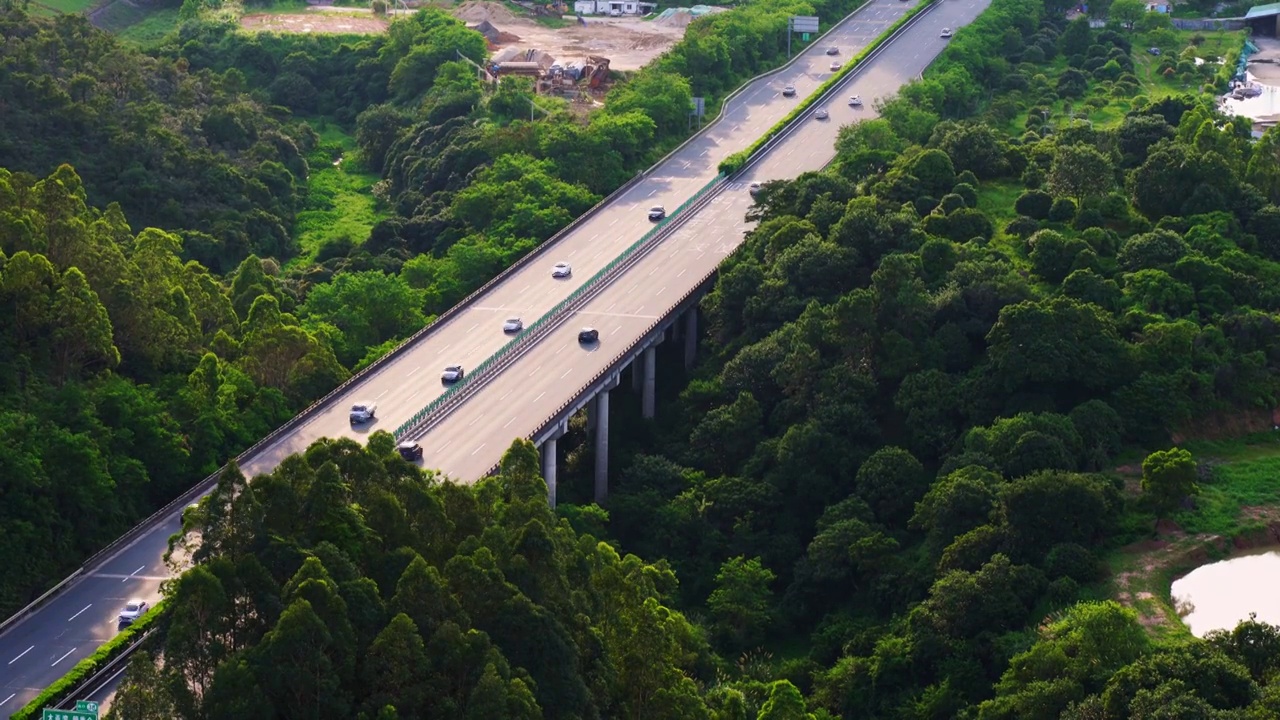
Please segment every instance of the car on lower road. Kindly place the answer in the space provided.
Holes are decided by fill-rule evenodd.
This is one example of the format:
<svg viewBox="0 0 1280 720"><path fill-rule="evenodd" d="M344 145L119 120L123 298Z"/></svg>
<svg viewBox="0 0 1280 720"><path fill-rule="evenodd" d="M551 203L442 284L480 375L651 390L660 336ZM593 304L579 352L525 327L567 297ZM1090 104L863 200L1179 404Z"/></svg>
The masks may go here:
<svg viewBox="0 0 1280 720"><path fill-rule="evenodd" d="M952 30L949 28L945 28L940 32L940 37L945 39L952 37Z"/></svg>
<svg viewBox="0 0 1280 720"><path fill-rule="evenodd" d="M826 54L831 56L838 55L840 52L838 48L833 46L826 49Z"/></svg>
<svg viewBox="0 0 1280 720"><path fill-rule="evenodd" d="M841 63L837 61L833 61L829 67L831 72L837 72L841 67Z"/></svg>
<svg viewBox="0 0 1280 720"><path fill-rule="evenodd" d="M371 421L375 418L376 405L372 403L359 403L352 406L349 416L351 425L363 424Z"/></svg>
<svg viewBox="0 0 1280 720"><path fill-rule="evenodd" d="M749 193L753 196L757 195L761 189L762 185L760 182L752 182L749 187Z"/></svg>
<svg viewBox="0 0 1280 720"><path fill-rule="evenodd" d="M856 95L851 97L849 101L849 105L853 107L862 107L863 103L860 97Z"/></svg>
<svg viewBox="0 0 1280 720"><path fill-rule="evenodd" d="M441 376L442 381L446 383L453 383L462 380L465 374L462 366L458 365L452 365L445 368Z"/></svg>
<svg viewBox="0 0 1280 720"><path fill-rule="evenodd" d="M397 450L400 456L407 461L413 462L423 459L423 450L419 443L412 441L405 441L397 444Z"/></svg>
<svg viewBox="0 0 1280 720"><path fill-rule="evenodd" d="M666 216L666 212L664 206L652 206L648 212L648 219L651 221L658 221L663 220Z"/></svg>
<svg viewBox="0 0 1280 720"><path fill-rule="evenodd" d="M783 88L782 93L783 97L794 97L796 94L796 87L788 85Z"/></svg>
<svg viewBox="0 0 1280 720"><path fill-rule="evenodd" d="M569 263L565 262L559 262L553 267L552 276L554 278L569 278L572 274L572 269Z"/></svg>
<svg viewBox="0 0 1280 720"><path fill-rule="evenodd" d="M144 615L149 608L148 602L138 599L131 599L125 605L119 613L118 619L120 626L127 626L132 624Z"/></svg>
<svg viewBox="0 0 1280 720"><path fill-rule="evenodd" d="M598 342L599 338L599 331L594 328L587 327L580 330L578 334L578 342L584 344L590 344Z"/></svg>
<svg viewBox="0 0 1280 720"><path fill-rule="evenodd" d="M829 114L826 108L819 108L814 114L814 118L820 120L825 120L829 118Z"/></svg>
<svg viewBox="0 0 1280 720"><path fill-rule="evenodd" d="M503 324L503 333L519 333L523 328L523 323L521 318L515 317L506 320Z"/></svg>

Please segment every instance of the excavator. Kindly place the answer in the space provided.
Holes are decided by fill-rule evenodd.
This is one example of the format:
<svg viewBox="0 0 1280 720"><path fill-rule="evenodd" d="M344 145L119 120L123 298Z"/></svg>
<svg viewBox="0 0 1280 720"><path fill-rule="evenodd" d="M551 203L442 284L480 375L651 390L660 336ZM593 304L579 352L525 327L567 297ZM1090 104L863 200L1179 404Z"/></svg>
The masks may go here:
<svg viewBox="0 0 1280 720"><path fill-rule="evenodd" d="M608 58L596 56L591 56L587 58L589 63L584 70L584 74L589 74L589 80L588 87L591 89L598 89L601 84L608 80L609 74L609 66L610 62Z"/></svg>

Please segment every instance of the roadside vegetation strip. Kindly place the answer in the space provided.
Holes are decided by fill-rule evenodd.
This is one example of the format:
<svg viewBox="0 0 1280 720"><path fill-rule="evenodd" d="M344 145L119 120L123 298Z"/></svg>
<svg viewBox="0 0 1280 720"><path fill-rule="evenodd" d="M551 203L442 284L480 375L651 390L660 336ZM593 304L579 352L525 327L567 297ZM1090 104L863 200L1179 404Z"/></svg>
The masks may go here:
<svg viewBox="0 0 1280 720"><path fill-rule="evenodd" d="M34 720L41 717L43 708L54 707L67 699L69 695L80 690L82 685L89 680L110 662L128 651L150 629L158 622L164 611L165 601L161 600L146 614L101 646L91 655L83 659L58 680L48 687L25 706L11 715L9 720Z"/></svg>
<svg viewBox="0 0 1280 720"><path fill-rule="evenodd" d="M534 337L538 330L552 323L564 311L603 281L611 271L627 261L649 242L662 234L680 216L724 180L724 174L719 174L659 223L565 298L531 324L517 336L480 364L476 368L396 429L394 434L397 440L414 433L438 411L454 400L460 398L465 389L476 386L477 378L484 379L484 375L498 363Z"/></svg>
<svg viewBox="0 0 1280 720"><path fill-rule="evenodd" d="M841 69L798 104L791 112L745 149L731 155L719 164L719 171L728 177L743 168L752 157L756 153L791 124L806 114L816 104L826 99L827 95L851 74L860 70L862 63L889 41L895 34L931 6L938 0L924 0L919 4L896 21Z"/></svg>

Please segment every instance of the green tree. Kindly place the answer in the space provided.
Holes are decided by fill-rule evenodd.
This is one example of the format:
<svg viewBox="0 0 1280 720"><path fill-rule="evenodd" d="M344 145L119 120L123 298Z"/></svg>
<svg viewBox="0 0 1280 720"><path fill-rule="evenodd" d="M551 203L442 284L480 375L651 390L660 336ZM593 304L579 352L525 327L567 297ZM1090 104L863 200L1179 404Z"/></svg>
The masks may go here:
<svg viewBox="0 0 1280 720"><path fill-rule="evenodd" d="M405 709L401 716L407 719L420 717L420 709L425 705L427 688L421 673L427 662L425 644L412 620L404 613L396 615L378 635L369 648L363 668L363 688L368 694L365 703L370 713L389 704Z"/></svg>
<svg viewBox="0 0 1280 720"><path fill-rule="evenodd" d="M1108 18L1118 23L1127 30L1132 32L1135 26L1147 12L1146 5L1140 0L1115 0L1111 3L1108 13Z"/></svg>
<svg viewBox="0 0 1280 720"><path fill-rule="evenodd" d="M1056 193L1078 200L1104 195L1114 186L1114 171L1110 159L1092 146L1081 144L1075 144L1057 147L1047 179L1048 187ZM1122 2L1140 2L1140 0L1118 0Z"/></svg>
<svg viewBox="0 0 1280 720"><path fill-rule="evenodd" d="M707 604L716 626L716 632L734 649L745 649L753 646L760 641L772 618L772 601L769 585L777 578L773 572L762 566L759 558L747 559L740 556L724 561L715 578L716 588L708 599Z"/></svg>
<svg viewBox="0 0 1280 720"><path fill-rule="evenodd" d="M1168 450L1156 451L1148 455L1143 462L1142 488L1144 494L1158 511L1168 512L1178 507L1186 498L1194 496L1200 491L1197 482L1197 466L1190 452L1180 448L1173 448Z"/></svg>

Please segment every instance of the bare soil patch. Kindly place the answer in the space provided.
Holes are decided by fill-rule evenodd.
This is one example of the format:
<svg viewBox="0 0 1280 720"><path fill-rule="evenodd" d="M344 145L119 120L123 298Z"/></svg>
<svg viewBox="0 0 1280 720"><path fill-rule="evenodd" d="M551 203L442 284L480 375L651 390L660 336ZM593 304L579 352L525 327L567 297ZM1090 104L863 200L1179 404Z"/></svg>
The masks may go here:
<svg viewBox="0 0 1280 720"><path fill-rule="evenodd" d="M590 55L610 58L610 67L615 70L626 71L636 70L648 64L683 38L687 22L673 21L644 21L637 18L613 18L590 16L584 18L586 25L579 24L573 16L564 17L574 24L560 28L552 28L538 23L530 16L517 14L502 4L480 0L470 0L453 9L452 14L468 23L489 22L501 33L493 46L496 50L511 47L527 50L540 50L554 56L556 62L563 65L571 63L583 64Z"/></svg>
<svg viewBox="0 0 1280 720"><path fill-rule="evenodd" d="M564 20L573 24L558 28L540 24L532 16L515 11L501 3L484 0L470 0L455 6L431 5L444 9L470 25L486 21L500 31L490 50L496 51L507 48L542 51L554 57L556 63L585 65L589 56L609 57L611 69L622 71L634 71L648 64L683 38L687 25L693 16L680 12L665 19L646 21L637 18L585 17L586 25L578 23L574 16L564 16ZM368 9L315 5L300 13L253 13L240 18L242 27L250 30L293 33L364 34L385 32L388 20L373 16Z"/></svg>
<svg viewBox="0 0 1280 720"><path fill-rule="evenodd" d="M273 32L330 34L365 34L380 33L386 30L388 22L371 14L342 14L334 12L313 11L302 13L276 14L258 13L246 15L241 18L241 26L249 30Z"/></svg>

